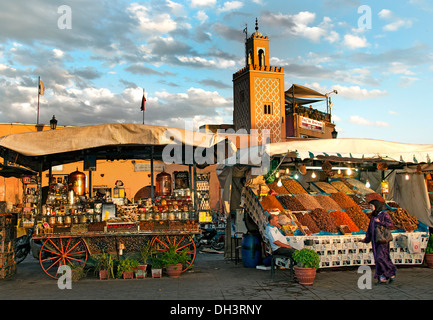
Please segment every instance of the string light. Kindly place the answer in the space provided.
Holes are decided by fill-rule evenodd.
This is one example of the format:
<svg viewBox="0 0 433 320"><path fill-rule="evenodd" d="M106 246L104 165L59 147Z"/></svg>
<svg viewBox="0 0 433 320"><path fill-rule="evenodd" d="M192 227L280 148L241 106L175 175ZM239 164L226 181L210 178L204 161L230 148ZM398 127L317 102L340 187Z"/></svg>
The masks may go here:
<svg viewBox="0 0 433 320"><path fill-rule="evenodd" d="M282 186L282 183L280 178L277 182L277 186L280 187Z"/></svg>
<svg viewBox="0 0 433 320"><path fill-rule="evenodd" d="M347 174L350 175L352 174L352 171L350 167L347 169Z"/></svg>
<svg viewBox="0 0 433 320"><path fill-rule="evenodd" d="M406 173L405 176L405 180L410 180L410 177L408 173Z"/></svg>
<svg viewBox="0 0 433 320"><path fill-rule="evenodd" d="M288 169L287 167L285 173L288 174L290 173L289 167Z"/></svg>
<svg viewBox="0 0 433 320"><path fill-rule="evenodd" d="M365 184L367 188L370 188L370 184L368 179L367 178L366 184Z"/></svg>
<svg viewBox="0 0 433 320"><path fill-rule="evenodd" d="M311 176L312 178L316 178L316 175L314 171L313 171Z"/></svg>

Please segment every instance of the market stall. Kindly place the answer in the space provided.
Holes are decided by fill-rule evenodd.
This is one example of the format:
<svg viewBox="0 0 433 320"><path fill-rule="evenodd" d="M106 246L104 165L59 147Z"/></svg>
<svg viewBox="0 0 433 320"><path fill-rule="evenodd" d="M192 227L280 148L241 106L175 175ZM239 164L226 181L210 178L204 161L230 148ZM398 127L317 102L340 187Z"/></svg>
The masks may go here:
<svg viewBox="0 0 433 320"><path fill-rule="evenodd" d="M35 228L33 238L42 242L39 259L42 268L51 278L57 278L57 268L66 263L84 265L90 255L103 252L129 253L138 251L149 240L155 250L165 251L172 244L178 244L178 251L187 248L190 258L184 267L184 271L191 266L195 258L196 250L192 236L198 232L198 218L200 210L204 204L197 195L197 166L204 167L216 160L216 144L221 143L227 146L224 137L220 138L215 135L159 126L127 124L109 124L95 126L68 128L64 129L11 135L0 138L0 154L6 163L23 166L36 171L38 175L26 177L24 191L25 196L22 217L27 227ZM103 159L112 161L122 159L143 159L150 160L151 168L151 196L138 202L124 201L121 182L116 185L115 194L108 196L99 194L95 197L86 197L85 191L86 187L85 174L78 170L64 177L52 177L51 168L56 165L84 161L84 166L96 171L96 159ZM184 173L173 175L162 173L156 176L156 185L154 185L153 160L160 160L170 163L183 164L187 166ZM49 184L43 201L41 181L42 172L49 170Z"/></svg>
<svg viewBox="0 0 433 320"><path fill-rule="evenodd" d="M220 181L224 188L223 200L226 212L233 212L240 207L253 223L249 222L250 232L257 233L263 238L269 214L279 214L283 231L292 246L298 249L305 247L312 248L320 254L320 268L370 264L374 263L370 244L361 243L369 222L368 202L372 199L378 199L385 203L394 223L393 240L390 245L391 258L395 264L422 264L429 233L428 228L432 226L431 208L428 201L420 201L426 206L420 209L418 201L404 201L402 196L396 196L406 193L420 199L429 199L424 179L413 178L410 183L394 186L402 172L421 163L429 163L433 152L433 145L412 145L368 139L321 139L316 140L297 140L252 147L248 150L238 150L237 165L225 165L220 172ZM260 154L262 159L262 167L254 166L249 159L251 155Z"/></svg>

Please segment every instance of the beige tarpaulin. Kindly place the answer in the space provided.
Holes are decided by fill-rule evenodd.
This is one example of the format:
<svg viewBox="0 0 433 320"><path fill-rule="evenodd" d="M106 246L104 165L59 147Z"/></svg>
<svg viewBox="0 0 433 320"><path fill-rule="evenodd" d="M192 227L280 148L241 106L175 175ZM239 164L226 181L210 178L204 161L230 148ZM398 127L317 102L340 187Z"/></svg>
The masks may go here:
<svg viewBox="0 0 433 320"><path fill-rule="evenodd" d="M167 145L173 141L193 146L211 147L219 141L216 141L218 135L190 131L182 129L149 125L131 124L104 124L100 125L77 127L72 127L59 130L55 130L15 134L2 137L0 137L0 146L9 149L26 156L38 156L42 155L75 151L105 146L128 145Z"/></svg>
<svg viewBox="0 0 433 320"><path fill-rule="evenodd" d="M294 84L293 84L291 88L286 91L286 95L289 95L290 97L301 98L326 98L326 95L320 93L314 90L300 85Z"/></svg>
<svg viewBox="0 0 433 320"><path fill-rule="evenodd" d="M252 163L250 159L251 155L260 154L262 157L267 156L271 157L279 155L284 155L288 153L297 158L304 159L311 159L316 157L333 161L348 161L356 159L361 160L385 160L410 163L430 163L433 158L433 144L410 144L370 139L344 138L339 139L320 139L300 140L268 144L263 146L257 146L244 150L242 149L238 150L239 164L256 165L256 163Z"/></svg>

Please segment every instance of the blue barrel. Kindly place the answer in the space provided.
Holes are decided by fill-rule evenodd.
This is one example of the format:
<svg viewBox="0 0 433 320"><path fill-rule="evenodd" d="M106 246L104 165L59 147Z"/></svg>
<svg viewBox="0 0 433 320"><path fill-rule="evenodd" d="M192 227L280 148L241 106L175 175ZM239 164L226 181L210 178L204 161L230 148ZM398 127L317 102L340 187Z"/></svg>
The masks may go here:
<svg viewBox="0 0 433 320"><path fill-rule="evenodd" d="M260 264L261 258L261 242L259 237L251 234L247 234L243 236L241 253L242 255L242 259L244 267L253 268Z"/></svg>

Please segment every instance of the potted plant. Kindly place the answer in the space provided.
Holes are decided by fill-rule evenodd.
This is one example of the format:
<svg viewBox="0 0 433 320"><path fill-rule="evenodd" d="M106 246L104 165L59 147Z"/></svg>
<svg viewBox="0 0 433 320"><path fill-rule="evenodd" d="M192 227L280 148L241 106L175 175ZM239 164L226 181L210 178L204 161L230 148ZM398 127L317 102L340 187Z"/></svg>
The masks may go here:
<svg viewBox="0 0 433 320"><path fill-rule="evenodd" d="M319 267L320 258L317 252L312 249L304 248L294 252L292 257L296 264L294 267L294 272L297 280L300 284L307 285L312 285L314 281L316 275L316 271Z"/></svg>
<svg viewBox="0 0 433 320"><path fill-rule="evenodd" d="M139 278L144 278L146 275L147 265L149 261L148 261L150 257L152 252L152 248L149 240L147 243L143 245L139 253L139 262L137 274Z"/></svg>
<svg viewBox="0 0 433 320"><path fill-rule="evenodd" d="M162 257L164 266L167 273L170 277L175 278L179 277L182 272L182 267L189 259L188 253L188 249L184 248L183 250L179 249L177 245L175 244L169 246L167 250L163 252Z"/></svg>
<svg viewBox="0 0 433 320"><path fill-rule="evenodd" d="M433 234L431 234L426 248L425 255L425 261L426 263L429 268L433 268Z"/></svg>
<svg viewBox="0 0 433 320"><path fill-rule="evenodd" d="M98 273L101 280L105 279L114 278L114 261L110 253L105 253L103 249L102 254L98 255L95 256L95 273L97 272Z"/></svg>
<svg viewBox="0 0 433 320"><path fill-rule="evenodd" d="M134 272L133 270L138 267L138 261L134 259L127 257L119 261L117 269L117 278L129 279L133 279Z"/></svg>
<svg viewBox="0 0 433 320"><path fill-rule="evenodd" d="M161 278L162 276L162 268L164 264L164 262L161 254L157 253L153 253L150 258L151 270L152 278Z"/></svg>

